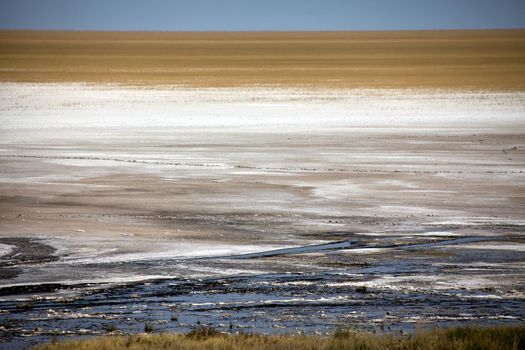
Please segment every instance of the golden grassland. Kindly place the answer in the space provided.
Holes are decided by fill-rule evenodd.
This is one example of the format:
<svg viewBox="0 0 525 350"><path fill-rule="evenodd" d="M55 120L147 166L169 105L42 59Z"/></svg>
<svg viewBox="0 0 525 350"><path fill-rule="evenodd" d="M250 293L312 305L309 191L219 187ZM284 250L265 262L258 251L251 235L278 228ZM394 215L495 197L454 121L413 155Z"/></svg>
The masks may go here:
<svg viewBox="0 0 525 350"><path fill-rule="evenodd" d="M230 335L219 333L209 329L202 329L186 334L145 334L126 336L109 336L77 341L56 342L37 347L38 350L60 350L65 349L88 350L130 349L137 350L147 349L202 350L238 350L242 349L259 350L332 350L352 349L367 350L391 349L402 350L443 350L447 349L466 350L516 350L525 348L525 325L519 326L504 326L488 328L471 327L465 328L437 329L430 331L421 331L412 336L375 335L361 332L339 331L330 337L325 337L302 335L258 335L248 334Z"/></svg>
<svg viewBox="0 0 525 350"><path fill-rule="evenodd" d="M264 85L301 86L345 88L360 87L484 89L525 90L525 29L511 30L427 31L357 32L118 32L0 31L0 82L81 82L153 85L158 84L180 84L192 86L225 86Z"/></svg>

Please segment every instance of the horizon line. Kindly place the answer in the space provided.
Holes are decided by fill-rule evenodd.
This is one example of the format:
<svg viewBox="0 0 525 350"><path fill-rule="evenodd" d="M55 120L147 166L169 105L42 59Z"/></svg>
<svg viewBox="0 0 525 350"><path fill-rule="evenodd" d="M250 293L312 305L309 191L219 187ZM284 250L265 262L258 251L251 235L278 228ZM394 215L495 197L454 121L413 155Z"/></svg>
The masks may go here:
<svg viewBox="0 0 525 350"><path fill-rule="evenodd" d="M304 29L282 30L275 29L249 30L171 30L149 29L140 30L138 29L127 30L115 29L46 29L24 28L4 28L0 27L0 31L20 31L61 32L94 32L107 33L111 32L118 33L188 33L321 33L366 32L398 32L445 31L488 31L525 30L525 26L523 27L498 27L476 28L439 28L427 29L429 28L413 29L326 29L316 30Z"/></svg>

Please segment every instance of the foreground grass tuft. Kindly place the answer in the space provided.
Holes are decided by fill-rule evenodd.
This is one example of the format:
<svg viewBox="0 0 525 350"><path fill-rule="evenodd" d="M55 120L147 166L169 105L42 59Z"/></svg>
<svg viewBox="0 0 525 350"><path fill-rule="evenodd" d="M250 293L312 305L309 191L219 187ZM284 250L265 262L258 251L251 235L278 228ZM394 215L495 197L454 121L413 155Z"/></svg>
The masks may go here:
<svg viewBox="0 0 525 350"><path fill-rule="evenodd" d="M525 325L518 326L505 326L488 328L474 327L443 329L437 329L430 331L421 331L412 336L376 335L364 332L339 331L331 337L324 337L304 335L274 335L246 334L230 335L218 332L211 328L202 328L186 334L172 334L168 333L154 334L144 334L125 336L108 336L85 340L60 342L48 344L35 348L39 350L59 350L66 349L91 350L130 349L135 350L158 349L191 350L242 350L246 349L261 350L338 350L346 349L357 350L444 350L448 349L465 350L514 350L525 349Z"/></svg>

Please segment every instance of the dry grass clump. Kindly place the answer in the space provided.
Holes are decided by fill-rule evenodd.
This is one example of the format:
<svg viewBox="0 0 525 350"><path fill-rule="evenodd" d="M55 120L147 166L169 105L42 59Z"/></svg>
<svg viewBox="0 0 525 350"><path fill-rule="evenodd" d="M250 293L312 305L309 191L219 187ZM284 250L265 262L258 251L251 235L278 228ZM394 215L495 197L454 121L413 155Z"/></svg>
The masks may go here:
<svg viewBox="0 0 525 350"><path fill-rule="evenodd" d="M437 329L430 331L421 331L409 336L393 335L376 335L364 332L338 331L330 337L323 337L307 335L271 335L249 334L228 335L211 329L196 330L186 334L172 334L168 333L154 334L145 334L126 336L108 336L87 340L56 342L37 347L38 350L56 350L69 349L88 350L131 349L135 350L158 349L190 350L239 350L243 349L258 350L340 350L344 349L375 350L383 349L402 350L440 350L445 349L468 350L516 350L525 348L525 325L518 326L506 326L487 328L476 327L441 329Z"/></svg>

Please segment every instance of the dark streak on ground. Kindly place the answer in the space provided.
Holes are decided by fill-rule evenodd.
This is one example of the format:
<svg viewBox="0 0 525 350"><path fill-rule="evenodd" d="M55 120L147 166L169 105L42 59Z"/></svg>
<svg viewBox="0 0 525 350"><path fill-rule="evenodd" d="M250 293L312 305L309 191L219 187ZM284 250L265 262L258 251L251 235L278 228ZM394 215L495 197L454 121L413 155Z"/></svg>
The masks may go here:
<svg viewBox="0 0 525 350"><path fill-rule="evenodd" d="M7 254L0 257L0 279L11 279L17 276L21 272L20 265L26 265L56 261L60 258L54 255L56 249L49 245L43 243L38 239L23 237L4 237L0 239L0 243L3 244L14 246L13 250Z"/></svg>

